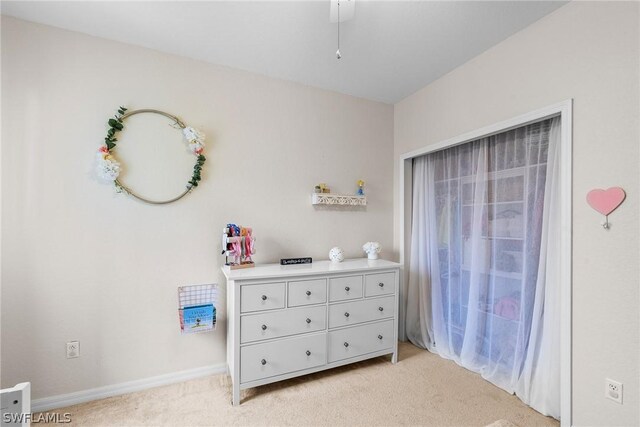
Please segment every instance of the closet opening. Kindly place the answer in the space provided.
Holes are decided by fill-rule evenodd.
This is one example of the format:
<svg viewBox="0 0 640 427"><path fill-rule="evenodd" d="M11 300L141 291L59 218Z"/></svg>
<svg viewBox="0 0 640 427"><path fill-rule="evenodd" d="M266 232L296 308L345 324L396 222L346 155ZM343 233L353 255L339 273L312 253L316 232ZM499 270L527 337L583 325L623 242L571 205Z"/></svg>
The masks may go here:
<svg viewBox="0 0 640 427"><path fill-rule="evenodd" d="M570 424L570 296L571 280L570 225L571 188L570 123L571 102L563 103L403 156L401 160L401 261L404 271L400 335L420 347L452 360L519 398L541 413L561 419L562 424Z"/></svg>

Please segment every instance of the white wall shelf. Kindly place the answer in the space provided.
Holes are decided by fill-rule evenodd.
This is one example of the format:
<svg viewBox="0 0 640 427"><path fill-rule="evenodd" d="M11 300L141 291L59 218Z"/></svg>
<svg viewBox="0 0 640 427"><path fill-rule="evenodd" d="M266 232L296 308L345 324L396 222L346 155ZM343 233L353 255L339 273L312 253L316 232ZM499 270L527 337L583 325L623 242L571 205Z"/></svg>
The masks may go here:
<svg viewBox="0 0 640 427"><path fill-rule="evenodd" d="M313 193L312 196L312 205L331 205L354 206L366 206L367 202L366 196L348 195L335 194L325 193Z"/></svg>

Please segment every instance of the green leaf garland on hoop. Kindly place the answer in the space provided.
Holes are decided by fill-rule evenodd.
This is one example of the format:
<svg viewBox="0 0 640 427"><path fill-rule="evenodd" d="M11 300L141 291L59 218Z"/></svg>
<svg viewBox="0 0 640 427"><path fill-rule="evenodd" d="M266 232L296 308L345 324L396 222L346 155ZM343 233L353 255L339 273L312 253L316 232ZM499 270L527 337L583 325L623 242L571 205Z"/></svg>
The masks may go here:
<svg viewBox="0 0 640 427"><path fill-rule="evenodd" d="M201 177L201 173L206 157L202 154L204 150L205 135L201 132L194 128L187 126L175 116L156 110L138 110L127 113L127 108L120 106L117 112L119 113L107 121L109 128L103 144L98 150L97 163L97 170L98 174L103 180L114 184L118 192L125 192L131 194L144 201L157 204L161 204L165 202L152 202L138 196L121 184L117 179L121 170L120 164L115 157L113 151L116 147L117 138L116 134L124 129L124 125L123 120L127 117L137 113L148 112L160 114L175 120L175 125L180 128L191 152L196 156L196 161L191 178L188 182L187 190L183 195L190 191L193 187L197 187ZM182 196L171 200L174 201Z"/></svg>

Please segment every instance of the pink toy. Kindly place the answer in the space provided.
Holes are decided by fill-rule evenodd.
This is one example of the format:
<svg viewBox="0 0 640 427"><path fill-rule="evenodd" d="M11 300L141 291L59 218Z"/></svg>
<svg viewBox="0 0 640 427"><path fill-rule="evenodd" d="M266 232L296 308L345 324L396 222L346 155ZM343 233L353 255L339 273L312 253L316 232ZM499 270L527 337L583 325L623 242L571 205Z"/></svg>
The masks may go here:
<svg viewBox="0 0 640 427"><path fill-rule="evenodd" d="M612 187L606 190L600 189L594 189L588 192L587 197L587 202L593 209L605 216L605 221L602 226L606 229L609 229L608 215L614 211L625 200L626 195L623 189L619 187Z"/></svg>
<svg viewBox="0 0 640 427"><path fill-rule="evenodd" d="M237 269L254 267L255 265L251 257L255 252L255 239L252 235L252 229L248 227L243 227L230 223L223 229L222 240L222 254L225 255L225 265L232 270Z"/></svg>
<svg viewBox="0 0 640 427"><path fill-rule="evenodd" d="M499 299L496 303L494 307L494 314L510 320L514 320L518 319L519 315L519 301L512 297L504 297Z"/></svg>
<svg viewBox="0 0 640 427"><path fill-rule="evenodd" d="M241 263L240 262L242 253L242 249L241 244L242 238L238 236L234 236L229 238L228 241L231 247L230 250L230 254L232 254L234 258L234 262L237 264Z"/></svg>
<svg viewBox="0 0 640 427"><path fill-rule="evenodd" d="M254 244L255 240L252 236L252 229L250 228L246 228L246 235L244 239L245 245L245 260L248 261L252 261L251 256L251 255L255 254L255 248Z"/></svg>

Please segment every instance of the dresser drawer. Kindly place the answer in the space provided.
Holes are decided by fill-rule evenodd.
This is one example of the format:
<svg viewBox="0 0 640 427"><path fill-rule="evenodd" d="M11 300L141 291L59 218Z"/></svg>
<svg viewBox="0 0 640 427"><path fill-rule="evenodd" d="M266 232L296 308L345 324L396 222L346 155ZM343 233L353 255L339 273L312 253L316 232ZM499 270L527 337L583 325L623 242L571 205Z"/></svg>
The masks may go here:
<svg viewBox="0 0 640 427"><path fill-rule="evenodd" d="M326 363L326 333L317 334L291 338L265 343L241 347L241 359L240 382L244 383L322 365Z"/></svg>
<svg viewBox="0 0 640 427"><path fill-rule="evenodd" d="M244 343L291 335L322 330L326 329L326 306L319 306L317 307L303 307L265 313L246 315L241 317L241 328L240 335L241 343Z"/></svg>
<svg viewBox="0 0 640 427"><path fill-rule="evenodd" d="M395 273L391 272L387 273L371 274L365 276L365 296L367 297L391 294L395 293Z"/></svg>
<svg viewBox="0 0 640 427"><path fill-rule="evenodd" d="M363 276L348 276L346 277L329 278L329 297L331 302L361 298L363 294Z"/></svg>
<svg viewBox="0 0 640 427"><path fill-rule="evenodd" d="M365 322L393 317L395 310L395 296L362 300L330 305L329 308L329 328L342 327Z"/></svg>
<svg viewBox="0 0 640 427"><path fill-rule="evenodd" d="M251 285L245 285L241 287L241 312L248 312L284 308L285 304L285 282Z"/></svg>
<svg viewBox="0 0 640 427"><path fill-rule="evenodd" d="M288 283L288 306L291 307L315 304L326 303L327 293L326 279L317 279L315 280L292 281Z"/></svg>
<svg viewBox="0 0 640 427"><path fill-rule="evenodd" d="M328 363L359 356L365 354L387 349L392 350L394 343L394 323L392 319L387 321L347 328L335 331L330 331L328 337Z"/></svg>

